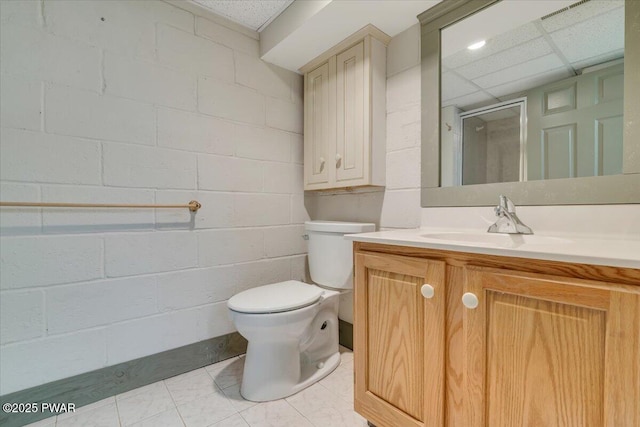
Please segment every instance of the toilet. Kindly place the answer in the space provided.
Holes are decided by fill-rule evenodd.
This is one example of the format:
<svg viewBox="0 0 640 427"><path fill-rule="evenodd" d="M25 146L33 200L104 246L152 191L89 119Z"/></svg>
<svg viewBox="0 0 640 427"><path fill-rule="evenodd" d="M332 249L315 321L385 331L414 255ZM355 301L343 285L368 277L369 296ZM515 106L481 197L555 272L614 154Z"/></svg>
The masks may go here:
<svg viewBox="0 0 640 427"><path fill-rule="evenodd" d="M257 287L238 293L227 301L231 318L239 333L247 339L248 343L240 392L245 399L258 402L280 399L296 393L322 379L334 370L340 363L338 347L338 316L339 298L342 293L351 291L353 287L353 266L352 243L342 237L346 234L375 231L375 224L328 221L309 221L304 223L308 241L308 255L310 275L315 285L292 280Z"/></svg>

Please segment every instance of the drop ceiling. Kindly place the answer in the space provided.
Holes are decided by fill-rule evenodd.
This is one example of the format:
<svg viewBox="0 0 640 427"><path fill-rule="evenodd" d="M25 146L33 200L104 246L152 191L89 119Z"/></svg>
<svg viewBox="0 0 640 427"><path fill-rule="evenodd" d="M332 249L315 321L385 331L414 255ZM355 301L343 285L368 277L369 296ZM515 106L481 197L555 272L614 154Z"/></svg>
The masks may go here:
<svg viewBox="0 0 640 427"><path fill-rule="evenodd" d="M191 0L194 2L224 17L251 29L257 31L267 25L288 7L294 0Z"/></svg>
<svg viewBox="0 0 640 427"><path fill-rule="evenodd" d="M575 4L577 0L505 0L444 30L443 40L453 33L451 46L443 45L443 101L450 105L476 106L488 99L499 101L507 94L514 94L527 86L544 84L551 78L567 77L588 66L622 56L624 37L624 24L619 23L624 10L624 0L588 0L568 11L551 16L543 20L538 18L565 7ZM259 33L261 59L284 68L295 71L342 40L368 24L372 24L392 37L418 23L416 16L442 0L189 0ZM489 40L484 48L472 52L465 47L481 36ZM485 12L491 16L481 18ZM596 28L604 31L595 33Z"/></svg>
<svg viewBox="0 0 640 427"><path fill-rule="evenodd" d="M417 15L440 2L440 0L245 0L189 0L206 9L260 33L261 47L261 59L292 71L298 72L299 68L368 24L372 24L382 31L392 37L414 25L418 24Z"/></svg>
<svg viewBox="0 0 640 427"><path fill-rule="evenodd" d="M485 47L472 51L464 47L483 34L482 25L472 32L456 30L456 24L443 32L442 87L442 106L454 105L465 110L509 99L527 90L550 82L582 73L585 68L623 58L624 51L624 0L590 0L582 3L568 2L572 7L542 19L538 18L502 33L488 37ZM499 27L507 18L481 16L482 12L471 17L488 27ZM461 33L470 34L466 40L459 40L451 34ZM555 12L564 6L559 2L554 7ZM502 2L494 7L505 6L510 2ZM454 46L448 46L449 35Z"/></svg>

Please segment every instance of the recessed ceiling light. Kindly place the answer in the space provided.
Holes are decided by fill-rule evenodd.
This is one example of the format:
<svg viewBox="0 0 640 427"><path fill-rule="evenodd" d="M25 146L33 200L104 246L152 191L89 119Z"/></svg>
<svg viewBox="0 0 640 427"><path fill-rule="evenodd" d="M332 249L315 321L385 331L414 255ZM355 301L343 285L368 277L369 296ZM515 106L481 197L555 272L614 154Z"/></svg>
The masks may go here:
<svg viewBox="0 0 640 427"><path fill-rule="evenodd" d="M472 44L467 47L470 50L475 50L479 49L485 45L486 43L485 39L480 41Z"/></svg>

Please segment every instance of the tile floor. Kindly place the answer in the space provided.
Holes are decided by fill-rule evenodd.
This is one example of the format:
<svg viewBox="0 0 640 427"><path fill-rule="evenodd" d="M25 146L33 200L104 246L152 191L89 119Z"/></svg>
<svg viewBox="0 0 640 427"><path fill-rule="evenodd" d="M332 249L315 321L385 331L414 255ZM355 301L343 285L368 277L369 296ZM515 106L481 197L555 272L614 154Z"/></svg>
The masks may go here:
<svg viewBox="0 0 640 427"><path fill-rule="evenodd" d="M49 418L28 426L33 427L110 427L115 426L156 427L319 427L366 427L365 419L353 411L353 355L351 351L341 347L341 365L326 378L297 394L277 401L257 403L244 400L239 392L244 360L243 356L237 357L114 396L80 408L76 412Z"/></svg>

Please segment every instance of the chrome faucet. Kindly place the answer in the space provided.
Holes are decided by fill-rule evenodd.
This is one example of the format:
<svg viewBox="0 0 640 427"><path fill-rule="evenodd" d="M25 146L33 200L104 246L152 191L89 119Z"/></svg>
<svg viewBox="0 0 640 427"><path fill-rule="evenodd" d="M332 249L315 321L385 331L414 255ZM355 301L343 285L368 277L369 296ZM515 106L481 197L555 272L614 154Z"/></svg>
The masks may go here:
<svg viewBox="0 0 640 427"><path fill-rule="evenodd" d="M533 234L531 228L522 223L517 216L515 210L515 206L509 198L503 195L499 195L499 205L495 207L494 211L498 218L496 222L489 227L488 232L493 233L522 234Z"/></svg>

